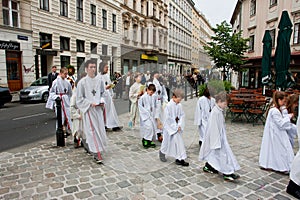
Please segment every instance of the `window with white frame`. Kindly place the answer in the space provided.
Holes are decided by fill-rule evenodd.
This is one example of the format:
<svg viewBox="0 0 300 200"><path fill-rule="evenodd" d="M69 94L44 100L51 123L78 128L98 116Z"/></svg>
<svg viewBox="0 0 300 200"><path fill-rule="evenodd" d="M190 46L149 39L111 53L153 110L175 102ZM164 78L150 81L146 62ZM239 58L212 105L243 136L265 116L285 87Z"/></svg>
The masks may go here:
<svg viewBox="0 0 300 200"><path fill-rule="evenodd" d="M90 45L91 48L90 49L92 54L97 54L97 43L95 43L91 42Z"/></svg>
<svg viewBox="0 0 300 200"><path fill-rule="evenodd" d="M90 9L91 15L91 25L97 26L96 25L96 6L92 4L90 6L91 11Z"/></svg>
<svg viewBox="0 0 300 200"><path fill-rule="evenodd" d="M19 27L19 5L17 1L11 0L2 0L3 19L3 24L6 25L13 27Z"/></svg>
<svg viewBox="0 0 300 200"><path fill-rule="evenodd" d="M250 7L250 16L254 16L256 13L256 0L251 0Z"/></svg>
<svg viewBox="0 0 300 200"><path fill-rule="evenodd" d="M70 50L70 38L66 37L60 36L60 50L65 51L63 50L68 51Z"/></svg>
<svg viewBox="0 0 300 200"><path fill-rule="evenodd" d="M102 9L102 27L103 29L107 29L107 11L104 9Z"/></svg>
<svg viewBox="0 0 300 200"><path fill-rule="evenodd" d="M251 35L249 38L249 49L250 53L252 51L254 51L254 35Z"/></svg>
<svg viewBox="0 0 300 200"><path fill-rule="evenodd" d="M270 0L270 7L277 5L277 0Z"/></svg>
<svg viewBox="0 0 300 200"><path fill-rule="evenodd" d="M68 15L68 1L66 0L60 0L60 15L63 16L67 17Z"/></svg>
<svg viewBox="0 0 300 200"><path fill-rule="evenodd" d="M300 23L296 23L294 26L294 32L293 43L295 44L299 44L300 42L300 33L299 35L300 28Z"/></svg>
<svg viewBox="0 0 300 200"><path fill-rule="evenodd" d="M85 52L85 41L81 40L76 40L77 52Z"/></svg>
<svg viewBox="0 0 300 200"><path fill-rule="evenodd" d="M82 21L83 23L83 0L76 0L76 16L77 16L76 18L78 21Z"/></svg>
<svg viewBox="0 0 300 200"><path fill-rule="evenodd" d="M112 14L112 31L115 32L117 31L116 24L117 23L116 20L116 15L114 14Z"/></svg>
<svg viewBox="0 0 300 200"><path fill-rule="evenodd" d="M40 9L42 9L48 11L49 11L49 0L40 0Z"/></svg>

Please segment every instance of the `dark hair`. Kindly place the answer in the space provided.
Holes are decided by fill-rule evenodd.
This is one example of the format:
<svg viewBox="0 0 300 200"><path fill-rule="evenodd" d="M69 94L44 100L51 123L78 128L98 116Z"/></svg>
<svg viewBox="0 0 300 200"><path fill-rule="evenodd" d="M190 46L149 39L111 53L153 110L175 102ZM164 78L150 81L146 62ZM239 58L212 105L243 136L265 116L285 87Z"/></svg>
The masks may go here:
<svg viewBox="0 0 300 200"><path fill-rule="evenodd" d="M203 96L207 97L208 98L211 96L209 90L207 86L206 87L203 92Z"/></svg>
<svg viewBox="0 0 300 200"><path fill-rule="evenodd" d="M148 85L147 90L149 90L155 92L156 90L156 89L155 85L151 83L151 84Z"/></svg>
<svg viewBox="0 0 300 200"><path fill-rule="evenodd" d="M99 64L99 72L102 74L104 71L104 67L108 65L108 63L103 61Z"/></svg>
<svg viewBox="0 0 300 200"><path fill-rule="evenodd" d="M288 111L288 113L294 113L295 109L296 105L297 106L299 99L299 95L295 94L292 94L288 96L287 105L286 107Z"/></svg>
<svg viewBox="0 0 300 200"><path fill-rule="evenodd" d="M87 67L91 64L96 64L96 62L94 60L90 59L91 60L87 60L84 64L84 67L87 68L89 68Z"/></svg>
<svg viewBox="0 0 300 200"><path fill-rule="evenodd" d="M282 100L286 97L286 93L282 91L275 91L273 95L273 101L274 107L278 108L280 110L279 99Z"/></svg>

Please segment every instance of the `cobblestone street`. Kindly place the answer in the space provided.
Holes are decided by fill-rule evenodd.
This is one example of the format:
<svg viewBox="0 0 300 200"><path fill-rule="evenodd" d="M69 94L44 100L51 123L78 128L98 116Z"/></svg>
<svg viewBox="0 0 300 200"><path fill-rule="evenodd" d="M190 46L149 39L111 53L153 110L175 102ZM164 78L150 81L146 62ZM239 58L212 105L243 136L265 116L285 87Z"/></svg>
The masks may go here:
<svg viewBox="0 0 300 200"><path fill-rule="evenodd" d="M0 153L0 199L62 199L66 200L77 199L160 199L164 200L171 199L222 199L226 200L235 199L248 199L252 200L263 199L294 199L284 191L289 180L288 176L261 170L258 165L258 157L263 130L263 125L253 126L249 123L232 123L227 119L227 136L231 147L241 167L237 173L242 177L235 182L227 182L223 180L221 175L209 174L202 171L204 163L198 161L199 149L197 128L193 124L195 107L197 98L182 101L186 116L186 126L184 132L184 138L188 156L189 167L182 167L175 164L173 158L167 158L168 162L162 163L157 156L161 144L157 143L157 148L143 149L138 128L132 129L127 128L128 114L121 115L120 120L124 125L123 131L117 132L107 132L109 140L109 150L103 154L104 164L100 165L96 164L91 157L86 154L83 148L73 149L72 138L68 138L66 147L56 147L56 141L55 137L44 140L28 147L21 147Z"/></svg>

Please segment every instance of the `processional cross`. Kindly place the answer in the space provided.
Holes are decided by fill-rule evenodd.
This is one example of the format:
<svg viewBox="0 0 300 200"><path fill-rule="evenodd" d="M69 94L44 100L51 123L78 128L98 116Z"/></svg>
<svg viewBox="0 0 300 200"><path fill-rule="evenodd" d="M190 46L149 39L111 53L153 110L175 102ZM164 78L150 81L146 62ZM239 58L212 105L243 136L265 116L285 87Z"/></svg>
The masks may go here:
<svg viewBox="0 0 300 200"><path fill-rule="evenodd" d="M94 97L96 93L96 92L93 88L92 93Z"/></svg>

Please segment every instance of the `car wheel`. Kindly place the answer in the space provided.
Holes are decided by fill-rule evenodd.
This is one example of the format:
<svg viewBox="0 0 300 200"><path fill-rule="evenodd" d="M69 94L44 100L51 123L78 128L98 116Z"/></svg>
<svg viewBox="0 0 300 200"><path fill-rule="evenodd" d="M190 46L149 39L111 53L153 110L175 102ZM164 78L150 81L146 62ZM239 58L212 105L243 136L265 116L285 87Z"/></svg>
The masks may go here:
<svg viewBox="0 0 300 200"><path fill-rule="evenodd" d="M42 100L43 102L47 102L49 95L49 93L44 93L42 96Z"/></svg>

